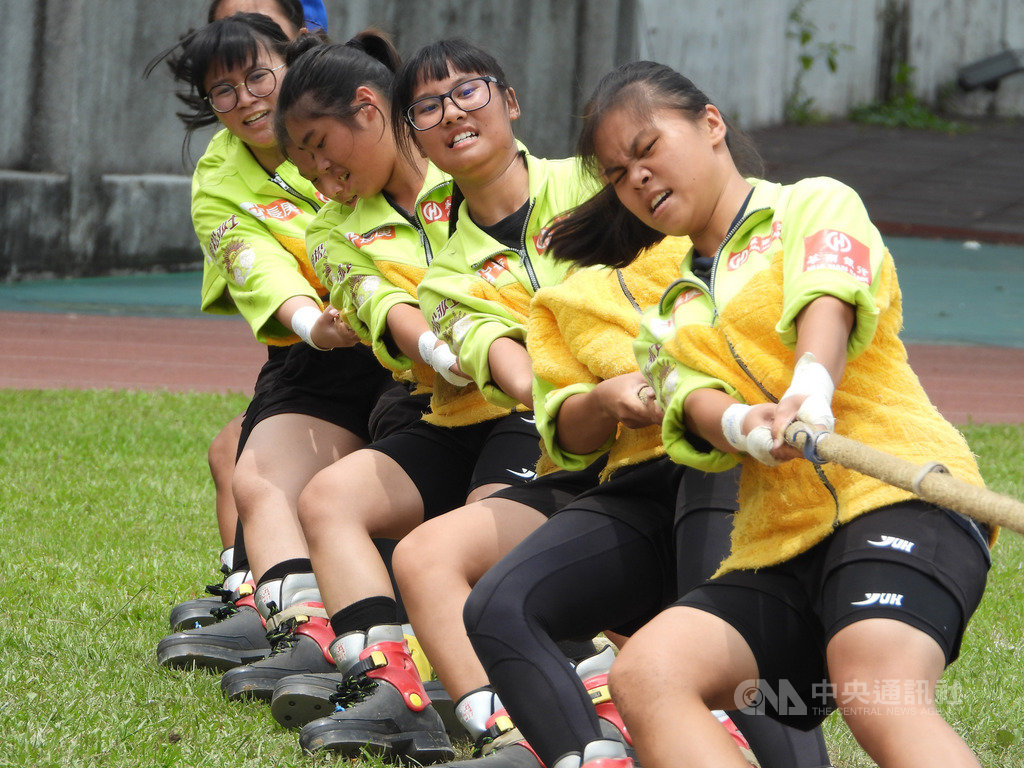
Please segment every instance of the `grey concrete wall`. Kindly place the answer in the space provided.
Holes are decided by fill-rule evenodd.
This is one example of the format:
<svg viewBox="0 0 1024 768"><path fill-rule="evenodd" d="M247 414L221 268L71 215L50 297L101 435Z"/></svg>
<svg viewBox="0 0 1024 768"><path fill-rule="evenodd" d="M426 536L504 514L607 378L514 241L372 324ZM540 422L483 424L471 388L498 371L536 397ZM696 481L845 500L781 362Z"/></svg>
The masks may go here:
<svg viewBox="0 0 1024 768"><path fill-rule="evenodd" d="M188 164L181 161L184 130L175 117L174 85L162 66L146 81L141 75L151 57L172 45L180 33L203 22L208 0L173 0L167 4L131 0L0 0L0 17L8 22L0 31L3 56L0 65L0 189L0 280L36 275L86 275L121 270L198 267L201 259L188 216ZM570 153L581 87L590 87L604 70L633 54L632 0L350 0L328 0L332 38L343 40L369 25L392 33L401 52L407 56L423 44L445 36L462 35L479 42L495 53L517 90L524 114L517 132L536 154L554 156ZM189 156L199 157L211 131L195 135Z"/></svg>
<svg viewBox="0 0 1024 768"><path fill-rule="evenodd" d="M174 86L163 66L145 81L141 73L152 56L172 45L180 33L203 22L208 0L0 0L0 152L0 280L45 274L82 275L124 270L197 268L201 259L188 216L189 163L182 163L183 129L175 117ZM341 41L369 25L391 32L404 55L441 36L463 35L494 51L517 91L524 113L516 132L537 155L558 156L570 153L583 100L601 75L613 65L640 55L664 61L687 73L746 128L778 123L798 69L799 44L786 34L794 0L328 0L331 35ZM877 96L886 3L906 7L910 33L907 54L921 98L934 98L962 64L1008 47L1024 48L1024 4L1018 0L806 0L800 12L816 26L813 43L833 41L842 46L837 73L829 73L820 61L803 78L802 89L822 113L838 115ZM958 99L967 111L1024 115L1024 74L1007 80L999 91ZM194 137L191 159L200 155L212 130Z"/></svg>
<svg viewBox="0 0 1024 768"><path fill-rule="evenodd" d="M911 67L915 95L926 103L939 104L965 115L1024 116L1024 73L1008 77L995 92L959 93L954 84L959 67L1008 48L1024 49L1024 4L1019 0L852 0L718 0L712 3L693 0L639 0L638 38L640 55L669 64L688 75L741 125L751 128L784 122L786 98L793 89L802 52L817 58L811 69L803 74L800 86L804 96L813 100L812 107L823 116L846 116L852 107L877 100L887 74L880 69L884 57L888 8L905 14L909 33L904 62ZM789 18L795 7L813 31L805 48L790 34L800 26ZM829 72L817 46L832 43L839 47L836 72Z"/></svg>

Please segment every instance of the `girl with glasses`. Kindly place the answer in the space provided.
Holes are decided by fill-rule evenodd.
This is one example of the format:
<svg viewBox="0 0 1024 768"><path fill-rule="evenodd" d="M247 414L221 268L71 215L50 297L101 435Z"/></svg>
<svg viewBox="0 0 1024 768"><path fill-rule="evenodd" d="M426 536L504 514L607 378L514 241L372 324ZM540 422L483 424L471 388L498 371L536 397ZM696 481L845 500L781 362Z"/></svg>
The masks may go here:
<svg viewBox="0 0 1024 768"><path fill-rule="evenodd" d="M223 548L220 555L221 570L225 578L233 572L234 552L233 545L238 523L231 486L231 482L244 413L235 417L215 436L209 447L208 459L215 488L218 527ZM274 20L291 40L305 29L302 4L297 0L212 0L207 12L207 24L240 12L259 13ZM212 611L222 607L223 602L218 593L224 594L223 580L220 585L211 585L206 590L218 596L191 599L175 606L169 616L170 628L175 631L206 625L215 621ZM240 562L244 560L244 552L239 552Z"/></svg>
<svg viewBox="0 0 1024 768"><path fill-rule="evenodd" d="M935 709L935 687L946 665L956 659L964 630L983 593L994 532L960 515L922 502L912 494L838 466L812 464L783 442L784 429L795 419L869 443L917 464L938 460L955 476L982 486L976 462L962 436L936 412L909 365L898 335L902 319L894 263L856 193L833 179L816 178L785 186L741 175L730 152L728 128L716 106L687 79L663 65L643 62L622 66L601 80L587 110L579 149L607 185L601 196L561 224L565 252L578 259L626 260L666 236L689 235L694 246L681 264L679 278L645 320L636 353L665 411L662 438L673 460L715 472L743 465L730 554L712 578L683 596L630 640L613 669L611 684L645 766L742 766L733 746L715 729L708 710L742 701L758 712L799 728L812 728L837 707L866 753L881 766L978 766L975 756Z"/></svg>
<svg viewBox="0 0 1024 768"><path fill-rule="evenodd" d="M237 14L188 35L171 64L177 80L189 88L181 97L189 110L181 114L189 136L196 128L219 122L224 128L213 137L193 176L192 216L204 255L202 309L213 313L240 313L268 350L268 361L260 373L244 420L233 479L234 496L245 539L236 539L236 573L247 564L252 577L230 584L234 595L216 624L167 636L158 645L158 661L169 666L198 666L223 670L263 658L272 650L267 633L280 648L294 646L296 635L314 637L328 626L296 515L299 492L314 473L369 441L369 417L379 393L393 384L331 308L324 309L325 289L316 277L306 251L304 231L326 199L285 159L272 129L288 40L277 24L260 14ZM245 688L227 685L226 693L244 695ZM244 549L248 562L240 565L238 553Z"/></svg>
<svg viewBox="0 0 1024 768"><path fill-rule="evenodd" d="M341 189L336 198L354 205L351 214L332 231L318 268L332 287L332 297L384 366L432 395L430 412L420 423L346 457L311 480L300 500L300 516L337 640L330 647L339 669L349 675L337 699L345 710L305 726L299 740L307 750L328 748L355 755L367 743L389 754L428 762L452 755L444 729L414 674L398 621L393 590L377 554L367 546L373 536L399 537L452 509L533 477L540 444L530 411L529 385L517 400L483 390L465 374L450 348L432 329L417 294L422 281L443 254L458 210L450 175L410 146L410 125L393 99L395 76L372 57L346 46L332 46L303 53L290 68L281 96L281 122L297 151L311 153L318 174L332 177ZM532 287L520 260L547 282L557 281L565 270L537 258L534 241L543 221L587 196L585 187L556 188L555 181L578 179L574 164L535 160L539 190L545 190L543 204L524 236L517 221L512 248L479 231L497 261L483 271L498 274L509 261L528 288L506 286L482 304L519 339ZM489 75L485 92L468 101L470 88L450 91L474 117L477 136L486 135L490 150L525 168L509 126L519 109L493 58L464 45L461 81ZM295 715L307 681L283 680L275 692L272 709ZM552 512L574 494L548 488L537 505ZM517 510L500 519L502 535L519 540ZM494 523L490 518L452 543L462 546ZM471 218L464 208L455 231ZM380 650L387 664L373 667ZM460 605L449 619L458 627ZM529 507L528 516L544 515Z"/></svg>

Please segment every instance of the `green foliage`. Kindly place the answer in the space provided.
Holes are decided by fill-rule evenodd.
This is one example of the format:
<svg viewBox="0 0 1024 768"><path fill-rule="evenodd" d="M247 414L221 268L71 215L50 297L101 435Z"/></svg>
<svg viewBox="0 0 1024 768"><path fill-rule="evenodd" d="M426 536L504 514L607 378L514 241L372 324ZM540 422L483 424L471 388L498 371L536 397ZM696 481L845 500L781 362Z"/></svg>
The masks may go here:
<svg viewBox="0 0 1024 768"><path fill-rule="evenodd" d="M786 37L797 40L799 45L798 61L800 65L795 76L791 89L787 95L784 111L786 122L800 124L820 122L825 118L814 108L814 99L805 93L803 83L805 74L811 70L817 61L822 61L832 74L838 70L838 59L841 51L852 49L850 45L827 41L815 40L819 30L816 24L804 15L804 10L810 0L798 0L788 17Z"/></svg>
<svg viewBox="0 0 1024 768"><path fill-rule="evenodd" d="M0 524L4 537L0 569L0 744L0 766L226 766L237 767L345 765L348 761L328 755L302 756L295 734L276 725L264 704L225 702L213 674L161 669L155 662L156 643L166 632L169 606L194 595L216 574L218 543L213 511L213 491L205 456L210 438L245 405L242 397L192 394L0 390ZM947 672L940 704L947 718L976 751L984 766L1024 765L1024 738L1018 716L1024 706L1024 540L1006 533L994 551L988 592L970 627L960 660ZM965 431L992 488L1024 498L1024 426L972 426ZM869 766L840 721L829 721L827 735L836 767ZM356 768L382 768L379 759L356 761Z"/></svg>
<svg viewBox="0 0 1024 768"><path fill-rule="evenodd" d="M913 78L914 68L902 62L896 69L893 79L893 96L884 103L876 103L854 108L849 115L854 122L891 127L900 127L932 130L953 133L966 131L964 124L944 119L916 97L913 88Z"/></svg>

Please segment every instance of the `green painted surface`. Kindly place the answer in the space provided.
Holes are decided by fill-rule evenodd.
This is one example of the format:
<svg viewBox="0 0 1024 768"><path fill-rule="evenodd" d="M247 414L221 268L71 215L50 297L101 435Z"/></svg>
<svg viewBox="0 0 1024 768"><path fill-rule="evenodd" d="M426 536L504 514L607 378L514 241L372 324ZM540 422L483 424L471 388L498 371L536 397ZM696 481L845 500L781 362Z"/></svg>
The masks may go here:
<svg viewBox="0 0 1024 768"><path fill-rule="evenodd" d="M890 237L886 239L895 259L904 298L905 329L902 338L911 343L959 344L1024 347L1024 247L982 244L970 249L961 242ZM223 317L206 315L198 311L201 276L199 272L169 274L31 281L0 285L0 311L17 311L183 317Z"/></svg>

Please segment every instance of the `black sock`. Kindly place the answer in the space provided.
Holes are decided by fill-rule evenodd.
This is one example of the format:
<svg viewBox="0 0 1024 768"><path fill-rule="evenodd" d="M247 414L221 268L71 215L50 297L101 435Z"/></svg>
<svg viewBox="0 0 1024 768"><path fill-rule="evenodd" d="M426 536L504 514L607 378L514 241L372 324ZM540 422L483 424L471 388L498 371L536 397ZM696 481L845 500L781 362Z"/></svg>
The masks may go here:
<svg viewBox="0 0 1024 768"><path fill-rule="evenodd" d="M270 567L258 581L257 587L271 580L284 578L286 576L301 573L312 573L313 569L309 558L294 558L276 564Z"/></svg>
<svg viewBox="0 0 1024 768"><path fill-rule="evenodd" d="M243 530L240 520L236 525L234 544L233 561L232 566L234 571L240 571L244 572L249 570L249 564L245 547Z"/></svg>
<svg viewBox="0 0 1024 768"><path fill-rule="evenodd" d="M374 596L357 601L335 613L329 621L337 637L355 631L364 631L374 626L385 624L397 624L397 603L393 598L382 596Z"/></svg>

